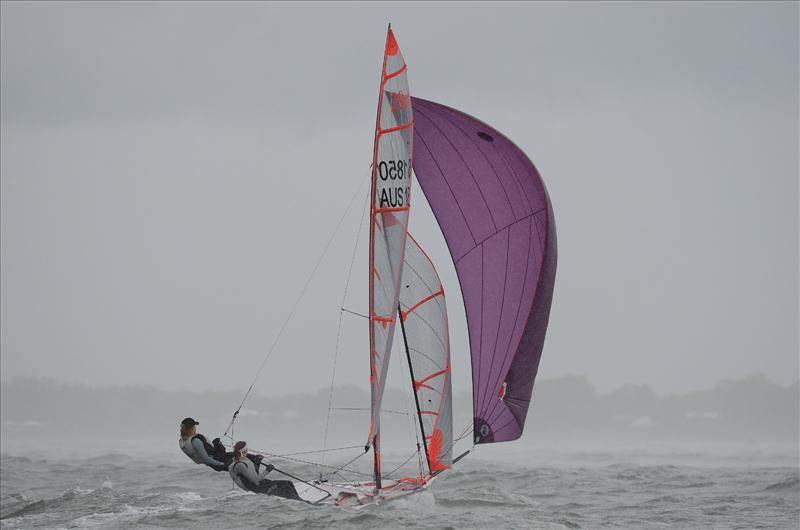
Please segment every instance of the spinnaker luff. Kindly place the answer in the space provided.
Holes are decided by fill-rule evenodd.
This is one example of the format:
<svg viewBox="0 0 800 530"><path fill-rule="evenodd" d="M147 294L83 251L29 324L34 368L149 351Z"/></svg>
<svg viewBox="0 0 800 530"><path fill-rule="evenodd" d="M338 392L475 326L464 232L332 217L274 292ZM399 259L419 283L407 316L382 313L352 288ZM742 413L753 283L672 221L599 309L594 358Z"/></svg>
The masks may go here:
<svg viewBox="0 0 800 530"><path fill-rule="evenodd" d="M412 98L415 116L413 165L416 178L440 225L456 268L465 305L472 362L474 443L490 443L518 439L522 434L543 347L553 293L557 258L555 223L549 197L539 173L523 151L494 128L458 110L419 98Z"/></svg>

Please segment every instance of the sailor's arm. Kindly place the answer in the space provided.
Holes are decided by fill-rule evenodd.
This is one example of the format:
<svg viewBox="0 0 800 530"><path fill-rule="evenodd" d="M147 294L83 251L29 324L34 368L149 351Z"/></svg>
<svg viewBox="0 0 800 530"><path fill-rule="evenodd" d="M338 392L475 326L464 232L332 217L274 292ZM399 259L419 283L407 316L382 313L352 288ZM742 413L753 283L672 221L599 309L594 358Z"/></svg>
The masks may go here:
<svg viewBox="0 0 800 530"><path fill-rule="evenodd" d="M264 479L268 473L269 474L274 468L274 466L270 464L266 464L263 470L258 474L259 480Z"/></svg>
<svg viewBox="0 0 800 530"><path fill-rule="evenodd" d="M197 454L204 463L211 466L224 466L224 464L210 457L206 451L202 441L200 439L196 438L191 441L192 445Z"/></svg>
<svg viewBox="0 0 800 530"><path fill-rule="evenodd" d="M258 485L263 478L264 477L258 474L249 466L241 462L236 464L234 470L236 474L250 482L254 485Z"/></svg>

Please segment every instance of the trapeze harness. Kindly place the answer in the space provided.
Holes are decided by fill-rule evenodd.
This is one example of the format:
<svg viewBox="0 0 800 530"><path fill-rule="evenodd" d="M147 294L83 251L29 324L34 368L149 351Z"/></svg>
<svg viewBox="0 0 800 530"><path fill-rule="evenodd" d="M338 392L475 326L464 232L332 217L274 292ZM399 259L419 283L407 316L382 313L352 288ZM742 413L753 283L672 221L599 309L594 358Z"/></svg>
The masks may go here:
<svg viewBox="0 0 800 530"><path fill-rule="evenodd" d="M249 459L233 461L229 467L229 473L234 481L240 488L252 492L282 497L290 499L300 499L293 484L290 480L271 480L264 478L270 471L266 468L259 473L258 470L259 464L255 463Z"/></svg>
<svg viewBox="0 0 800 530"><path fill-rule="evenodd" d="M192 460L198 464L203 464L216 470L221 471L225 469L225 464L209 456L209 452L216 453L214 447L208 443L205 437L201 434L196 434L187 440L179 438L179 448Z"/></svg>

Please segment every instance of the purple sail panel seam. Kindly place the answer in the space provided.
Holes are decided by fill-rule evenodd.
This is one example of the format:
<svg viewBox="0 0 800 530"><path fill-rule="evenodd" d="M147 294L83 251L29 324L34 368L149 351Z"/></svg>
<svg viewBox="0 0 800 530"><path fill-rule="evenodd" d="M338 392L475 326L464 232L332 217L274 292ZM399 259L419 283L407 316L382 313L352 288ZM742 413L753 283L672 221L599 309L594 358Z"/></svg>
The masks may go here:
<svg viewBox="0 0 800 530"><path fill-rule="evenodd" d="M519 223L523 221L527 220L544 210L544 208L525 216L501 228L497 233L493 234L482 240L473 247L463 255L457 260L454 260L455 265L458 265L460 261L467 257L469 254L487 241L491 239L504 230L514 226Z"/></svg>
<svg viewBox="0 0 800 530"><path fill-rule="evenodd" d="M544 206L551 211L552 206L549 200L549 196L546 189L543 179L536 168L526 154L515 143L511 142L510 143L513 149L513 153L518 162L520 163L523 168L529 168L535 176L535 182L544 192Z"/></svg>
<svg viewBox="0 0 800 530"><path fill-rule="evenodd" d="M517 351L509 357L507 356L499 376L507 378L509 369L513 363L516 356L520 354L519 347L527 325L528 319L523 320L520 329L519 310L516 316L511 338L518 337L517 344ZM527 237L528 243L528 248L526 260L526 267L524 279L527 279L530 271L531 250L535 247L531 243L534 233L530 230ZM497 398L489 411L491 403L487 404L484 411L484 419L488 422L489 418L493 417L500 403L505 403L505 400ZM536 294L535 287L531 299L533 299ZM499 385L499 378L495 381L495 385ZM509 351L510 349L511 339L509 342ZM535 218L530 223L535 222ZM521 298L525 295L523 292Z"/></svg>
<svg viewBox="0 0 800 530"><path fill-rule="evenodd" d="M480 334L477 342L478 346L477 350L470 350L480 352L480 345L482 344L483 332L484 301L485 299L482 295L484 292L484 276L485 272L484 261L484 246L480 244L481 256L480 262L481 266L481 287L479 292L481 293L480 318L480 323L478 329ZM480 359L478 359L478 382L481 382L481 366ZM475 391L475 385L473 381L473 394ZM472 359L473 367L475 362L474 356ZM473 396L473 401L475 400L475 396Z"/></svg>
<svg viewBox="0 0 800 530"><path fill-rule="evenodd" d="M484 122L468 114L456 109L449 109L445 106L434 102L427 102L432 104L436 107L441 107L443 113L449 110L454 111L464 119L471 119L481 124L487 129L491 130L503 137L508 143L519 150L518 146L506 137ZM529 209L533 211L533 203L527 193L526 193L518 176L506 159L504 154L495 145L495 150L497 153L504 161L513 175L522 193L529 205ZM418 97L414 99L418 101Z"/></svg>
<svg viewBox="0 0 800 530"><path fill-rule="evenodd" d="M522 431L522 427L520 426L518 421L514 415L510 414L511 417L505 422L500 426L499 425L496 429L492 429L496 432L500 432L513 422L516 422L518 427L520 427L520 431ZM524 401L520 400L512 400L514 401L518 401L521 403L525 403Z"/></svg>
<svg viewBox="0 0 800 530"><path fill-rule="evenodd" d="M542 273L544 270L544 264L539 269L536 281L535 286L534 297L539 291L540 284L542 277ZM542 256L544 259L544 253L546 249L546 243L543 243L538 231L536 229L537 239L539 240L542 251ZM527 327L527 325L530 321L530 313L533 311L535 304L532 304L530 308L528 318L524 321L526 322L525 327ZM532 395L528 400L514 399L512 400L522 403L530 403L532 399ZM520 431L522 431L523 426L519 424L517 418L512 413L512 419L517 422L520 428ZM510 423L511 419L504 424L501 428L497 429L499 431ZM533 222L539 222L534 216ZM545 237L547 237L547 231L545 231ZM518 356L521 352L517 352ZM524 335L524 329L523 332Z"/></svg>
<svg viewBox="0 0 800 530"><path fill-rule="evenodd" d="M532 235L534 231L530 229L529 237L527 238L529 243L526 261L526 268L524 278L527 279L531 254L531 249L533 248L531 235ZM534 305L532 302L527 318L523 322L523 328L520 332L520 342L530 317L530 313L533 309ZM488 423L490 415L492 416L500 403L505 401L498 399L491 411L485 411L489 413L484 418ZM516 354L511 356L510 360L503 376L506 377L514 358L521 352L517 351ZM539 275L541 275L542 266L540 267L538 272L536 286L534 289L533 297L535 298L537 292ZM516 329L519 324L519 310L515 321L514 330L512 337L516 334ZM530 228L534 228L531 226L536 222L536 218L533 217L530 222ZM536 235L541 247L541 238L536 230Z"/></svg>
<svg viewBox="0 0 800 530"><path fill-rule="evenodd" d="M503 286L503 290L500 303L500 320L502 323L507 282L508 278L508 262L510 243L510 229L507 228L502 231L497 232L496 236L506 232L507 236L506 241L506 256L504 277ZM497 342L501 326L498 322L494 346L492 352L492 357L489 366L489 376L486 380L486 387L483 389L484 395L491 394L490 388L491 388L490 384L495 363L497 350Z"/></svg>
<svg viewBox="0 0 800 530"><path fill-rule="evenodd" d="M510 209L515 219L518 217L515 211L508 192L495 168L493 163L489 159L478 144L473 140L471 136L456 123L446 115L438 113L437 109L432 109L433 112L437 113L440 117L448 122L456 129L461 132L468 141L475 147L477 151L481 153L486 161L487 165L491 168L499 185L503 190Z"/></svg>
<svg viewBox="0 0 800 530"><path fill-rule="evenodd" d="M438 130L440 134L450 145L472 178L478 191L480 194L490 218L491 219L496 232L497 229L497 223L492 212L483 190L477 180L473 172L460 152L455 146L447 135L446 136L437 123L420 111L423 116L430 121L433 126Z"/></svg>
<svg viewBox="0 0 800 530"><path fill-rule="evenodd" d="M514 356L510 347L516 334L517 320L519 317L519 311L525 296L524 290L520 288L520 294L515 313L516 313L514 323L509 334L508 342L502 354L499 358L499 367L496 362L497 358L496 345L492 357L491 370L486 382L486 391L484 395L484 401L481 406L482 416L484 420L489 421L491 413L487 414L492 399L496 399L500 386L500 382L506 375L511 360ZM507 264L510 256L511 240L511 233L509 229L509 237L506 242L506 262ZM504 314L506 314L505 307L505 296L501 306L501 321ZM526 267L523 273L523 281L527 272L528 262L526 261L525 265ZM506 269L506 284L508 281L508 266ZM500 330L500 326L498 326L498 334ZM498 369L495 373L495 369L496 365ZM520 330L520 338L522 334Z"/></svg>
<svg viewBox="0 0 800 530"><path fill-rule="evenodd" d="M525 187L523 185L522 189L527 201L528 201L531 210L534 210L535 206L535 201L532 199L527 191L525 191ZM514 174L516 175L516 171L513 169L513 165L509 161L504 153L498 151L499 156L502 158ZM524 164L523 165L524 168Z"/></svg>
<svg viewBox="0 0 800 530"><path fill-rule="evenodd" d="M431 159L438 169L442 179L453 197L455 203L461 214L464 221L464 224L469 232L474 244L475 240L475 237L460 204L455 199L455 195L441 168L435 158L432 151L429 148L422 133L421 133L415 128L414 132L419 138L419 139L423 144ZM436 217L436 212L434 212L434 216Z"/></svg>
<svg viewBox="0 0 800 530"><path fill-rule="evenodd" d="M495 151L500 158L514 177L514 181L517 185L519 193L525 200L528 206L528 210L532 212L534 210L534 206L530 199L525 191L519 176L503 154L495 146Z"/></svg>

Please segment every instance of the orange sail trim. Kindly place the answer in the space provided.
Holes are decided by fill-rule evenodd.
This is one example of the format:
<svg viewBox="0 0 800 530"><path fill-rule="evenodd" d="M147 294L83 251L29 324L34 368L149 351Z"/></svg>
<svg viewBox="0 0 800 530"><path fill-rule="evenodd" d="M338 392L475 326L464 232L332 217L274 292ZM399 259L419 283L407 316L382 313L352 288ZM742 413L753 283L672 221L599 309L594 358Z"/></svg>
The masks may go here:
<svg viewBox="0 0 800 530"><path fill-rule="evenodd" d="M388 33L386 49L386 55L391 56L396 56L399 52L399 47L393 33L389 28Z"/></svg>
<svg viewBox="0 0 800 530"><path fill-rule="evenodd" d="M428 376L423 379L418 381L414 381L415 389L418 391L421 387L425 386L430 389L431 387L423 384L438 376L449 373L450 369L449 364L448 367L443 370L434 373Z"/></svg>
<svg viewBox="0 0 800 530"><path fill-rule="evenodd" d="M380 135L386 134L406 129L414 125L414 121L408 123L385 129L380 129L377 133Z"/></svg>
<svg viewBox="0 0 800 530"><path fill-rule="evenodd" d="M386 74L384 80L388 80L400 75L407 70L407 65L403 65L401 68L396 71L389 74Z"/></svg>
<svg viewBox="0 0 800 530"><path fill-rule="evenodd" d="M376 322L380 323L383 328L385 329L391 324L395 322L395 320L393 317L389 317L373 315L372 319Z"/></svg>
<svg viewBox="0 0 800 530"><path fill-rule="evenodd" d="M410 207L386 207L384 208L375 208L375 213L379 213L396 212L408 211Z"/></svg>
<svg viewBox="0 0 800 530"><path fill-rule="evenodd" d="M443 435L441 430L436 427L433 431L431 438L431 442L429 446L429 460L431 473L435 473L443 471L449 468L449 466L441 462L441 455L443 447Z"/></svg>
<svg viewBox="0 0 800 530"><path fill-rule="evenodd" d="M430 295L419 302L407 310L402 312L402 316L403 320L407 320L409 314L422 305L427 302L438 296L443 296L444 294L443 288L439 290L439 291Z"/></svg>

